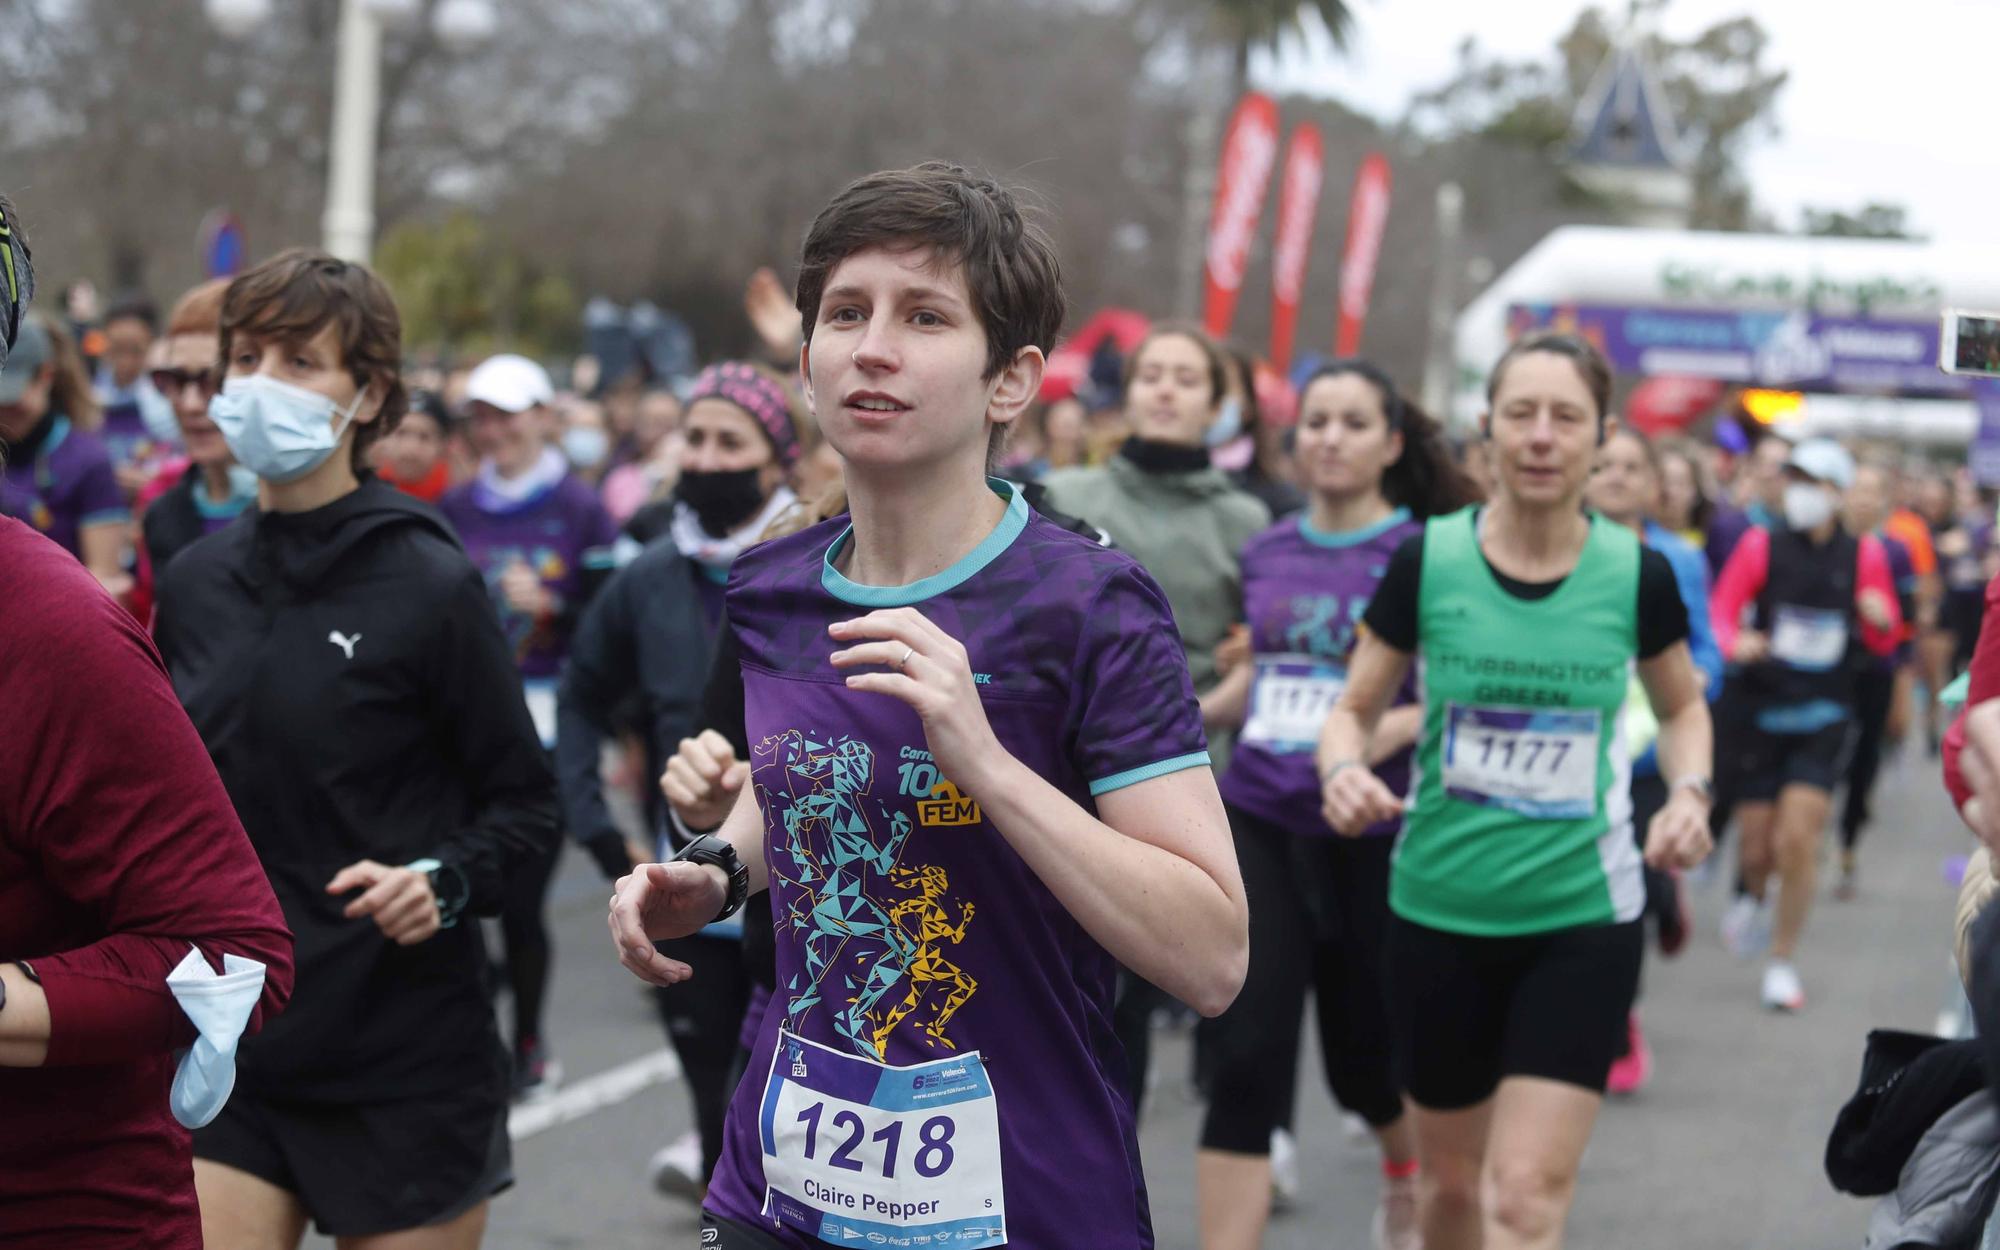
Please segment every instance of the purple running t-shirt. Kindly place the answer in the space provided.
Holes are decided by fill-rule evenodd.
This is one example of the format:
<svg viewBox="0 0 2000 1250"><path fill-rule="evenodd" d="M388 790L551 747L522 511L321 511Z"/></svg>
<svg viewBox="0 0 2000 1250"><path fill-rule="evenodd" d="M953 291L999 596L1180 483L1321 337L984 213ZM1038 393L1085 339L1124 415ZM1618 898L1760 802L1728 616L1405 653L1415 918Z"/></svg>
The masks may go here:
<svg viewBox="0 0 2000 1250"><path fill-rule="evenodd" d="M1219 789L1227 803L1300 835L1333 837L1335 831L1324 821L1315 755L1319 732L1345 684L1346 663L1357 642L1357 628L1392 555L1402 541L1423 528L1402 508L1376 524L1356 531L1325 533L1312 529L1303 514L1280 522L1252 539L1244 548L1242 564L1245 610L1251 632L1254 672L1245 723ZM1411 753L1406 749L1373 770L1399 796L1408 789ZM1394 699L1397 706L1416 702L1414 670ZM1368 834L1390 834L1400 828L1399 820L1372 825Z"/></svg>
<svg viewBox="0 0 2000 1250"><path fill-rule="evenodd" d="M33 454L17 452L6 457L4 473L8 485L8 510L80 558L80 530L101 523L130 522L131 516L104 445L92 435L75 429L67 417L57 416Z"/></svg>
<svg viewBox="0 0 2000 1250"><path fill-rule="evenodd" d="M502 574L518 561L526 564L550 590L570 605L581 595L585 567L609 567L610 549L617 536L616 526L587 482L568 473L548 488L515 503L490 496L475 480L445 493L438 506L457 532L469 557L485 576L524 679L552 683L567 652L573 613L560 614L553 620L538 622L511 608L501 588Z"/></svg>
<svg viewBox="0 0 2000 1250"><path fill-rule="evenodd" d="M919 717L899 699L847 690L826 627L886 607L911 605L965 646L986 713L1002 745L1090 812L1096 795L1209 762L1178 633L1163 593L1136 562L1035 516L1013 485L994 483L1009 506L993 533L950 570L904 587L867 587L846 580L832 562L851 534L842 518L751 548L732 567L727 613L741 650L752 782L764 818L778 984L734 1104L706 1206L719 1216L765 1229L787 1247L896 1245L1142 1248L1154 1244L1121 1051L1110 1024L1117 965L933 761Z"/></svg>

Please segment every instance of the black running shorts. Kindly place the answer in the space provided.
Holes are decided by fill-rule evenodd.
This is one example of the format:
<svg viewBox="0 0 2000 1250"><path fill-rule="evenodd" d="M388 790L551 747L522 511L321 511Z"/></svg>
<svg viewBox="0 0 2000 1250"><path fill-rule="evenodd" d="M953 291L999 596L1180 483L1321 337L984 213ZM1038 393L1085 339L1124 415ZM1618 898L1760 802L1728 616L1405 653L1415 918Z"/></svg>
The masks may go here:
<svg viewBox="0 0 2000 1250"><path fill-rule="evenodd" d="M193 1134L194 1157L238 1169L294 1194L323 1236L369 1236L449 1223L513 1184L504 1089L478 1088L468 1091L384 1103L347 1105L285 1103L236 1091L215 1121Z"/></svg>
<svg viewBox="0 0 2000 1250"><path fill-rule="evenodd" d="M1587 926L1523 936L1485 937L1444 932L1393 916L1388 939L1389 992L1407 1092L1421 1108L1444 1111L1466 1109L1490 1098L1505 1077L1538 1077L1603 1093L1610 1067L1625 1047L1628 1016L1636 996L1644 940L1641 922Z"/></svg>
<svg viewBox="0 0 2000 1250"><path fill-rule="evenodd" d="M1854 735L1851 719L1805 733L1774 733L1757 727L1752 716L1726 719L1717 746L1718 790L1737 802L1773 802L1784 787L1795 784L1807 785L1830 793L1839 786L1852 754Z"/></svg>
<svg viewBox="0 0 2000 1250"><path fill-rule="evenodd" d="M782 1244L761 1230L704 1211L699 1245L701 1250L786 1250Z"/></svg>

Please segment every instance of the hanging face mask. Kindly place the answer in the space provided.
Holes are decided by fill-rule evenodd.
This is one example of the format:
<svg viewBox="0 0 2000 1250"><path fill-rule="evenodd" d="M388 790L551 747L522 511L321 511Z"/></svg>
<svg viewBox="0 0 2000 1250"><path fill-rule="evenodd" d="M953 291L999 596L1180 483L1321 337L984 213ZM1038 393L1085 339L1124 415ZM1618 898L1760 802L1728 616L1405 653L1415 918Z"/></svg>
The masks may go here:
<svg viewBox="0 0 2000 1250"><path fill-rule="evenodd" d="M723 537L758 514L766 500L758 467L733 471L683 471L676 488L676 496L692 509L705 533L715 537Z"/></svg>
<svg viewBox="0 0 2000 1250"><path fill-rule="evenodd" d="M238 462L266 482L285 483L307 475L326 461L336 449L367 393L361 390L346 409L339 409L330 397L260 374L228 378L210 403L209 414Z"/></svg>
<svg viewBox="0 0 2000 1250"><path fill-rule="evenodd" d="M1236 439L1242 433L1242 401L1234 396L1223 399L1216 418L1205 433L1204 439L1206 446L1213 448L1222 446Z"/></svg>
<svg viewBox="0 0 2000 1250"><path fill-rule="evenodd" d="M267 969L261 962L226 953L223 974L216 974L199 951L191 948L190 953L165 979L170 991L198 1032L193 1047L181 1055L169 1092L171 1112L185 1128L201 1128L213 1120L227 1101L235 1082L237 1043L261 995Z"/></svg>
<svg viewBox="0 0 2000 1250"><path fill-rule="evenodd" d="M609 455L609 437L606 431L592 427L574 427L564 431L561 442L565 456L574 467L581 469L593 469L603 464Z"/></svg>
<svg viewBox="0 0 2000 1250"><path fill-rule="evenodd" d="M1783 498L1783 510L1787 526L1796 531L1809 531L1815 529L1832 517L1834 510L1833 498L1827 490L1817 484L1805 482L1793 482L1786 486Z"/></svg>

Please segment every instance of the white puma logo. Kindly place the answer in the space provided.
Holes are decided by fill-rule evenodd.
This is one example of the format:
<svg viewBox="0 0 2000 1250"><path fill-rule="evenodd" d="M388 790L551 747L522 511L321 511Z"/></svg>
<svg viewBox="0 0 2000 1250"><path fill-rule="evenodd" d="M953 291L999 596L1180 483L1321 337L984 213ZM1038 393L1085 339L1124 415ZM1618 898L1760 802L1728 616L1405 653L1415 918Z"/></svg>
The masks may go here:
<svg viewBox="0 0 2000 1250"><path fill-rule="evenodd" d="M350 637L335 629L329 633L328 641L342 649L347 659L351 661L354 653L354 648L363 637L358 633Z"/></svg>

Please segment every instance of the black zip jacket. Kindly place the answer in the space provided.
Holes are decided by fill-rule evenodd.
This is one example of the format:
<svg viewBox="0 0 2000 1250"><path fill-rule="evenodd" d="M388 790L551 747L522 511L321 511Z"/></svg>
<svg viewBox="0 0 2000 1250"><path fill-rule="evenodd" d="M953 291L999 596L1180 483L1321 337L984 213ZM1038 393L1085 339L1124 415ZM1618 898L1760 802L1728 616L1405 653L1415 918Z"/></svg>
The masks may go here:
<svg viewBox="0 0 2000 1250"><path fill-rule="evenodd" d="M367 858L391 866L434 857L464 876L469 914L497 913L505 879L558 838L556 786L522 698L515 666L484 583L438 512L369 476L356 492L301 515L253 512L179 553L160 580L156 635L178 694L207 746L296 936L297 986L288 1012L242 1048L241 1085L257 1093L311 1102L391 1099L498 1082L505 1063L485 991L486 962L478 926L467 921L407 949L387 941L371 918L348 920L341 909L357 895L330 896L324 888L340 868Z"/></svg>
<svg viewBox="0 0 2000 1250"><path fill-rule="evenodd" d="M644 738L648 784L644 787L648 823L655 836L664 826L664 807L656 783L670 754L702 727L701 706L715 640L703 613L697 565L679 552L671 536L660 536L616 574L595 594L571 638L570 652L558 695L557 757L566 826L611 880L630 871L623 838L610 819L598 774L601 740L613 730L628 699L637 699L636 722Z"/></svg>

